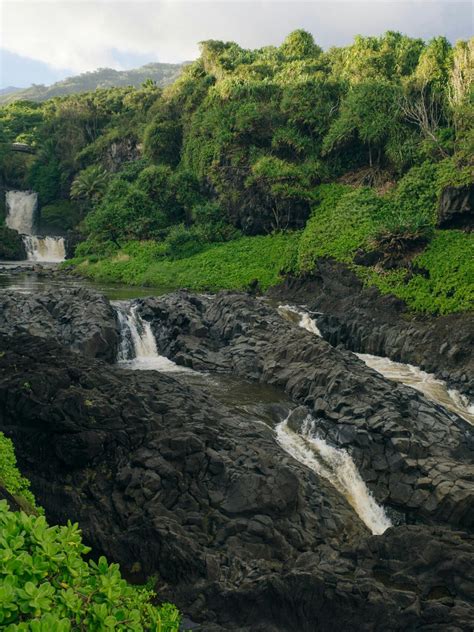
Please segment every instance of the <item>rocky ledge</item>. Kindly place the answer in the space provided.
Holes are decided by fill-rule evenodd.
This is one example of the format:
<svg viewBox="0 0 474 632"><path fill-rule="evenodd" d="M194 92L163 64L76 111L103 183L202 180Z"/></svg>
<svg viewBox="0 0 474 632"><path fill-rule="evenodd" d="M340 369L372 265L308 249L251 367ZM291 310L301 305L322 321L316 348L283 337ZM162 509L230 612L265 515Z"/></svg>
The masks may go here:
<svg viewBox="0 0 474 632"><path fill-rule="evenodd" d="M286 302L291 301L305 304L309 309L317 314L317 324L324 338L334 346L341 345L353 351L388 357L393 360L416 365L446 381L474 401L474 318L473 313L454 314L436 317L414 315L409 313L404 302L390 295L381 295L377 288L364 288L360 280L342 264L327 260L319 260L315 272L304 278L287 278L283 284L272 289L268 295Z"/></svg>
<svg viewBox="0 0 474 632"><path fill-rule="evenodd" d="M472 539L467 533L440 526L414 525L391 528L379 537L371 536L344 499L329 483L288 456L277 444L272 428L239 414L179 379L153 372L127 372L71 351L52 340L17 333L0 336L0 429L14 440L19 464L51 521L77 520L93 550L119 562L130 576L139 579L155 573L160 596L174 601L206 631L265 632L356 630L364 631L422 629L460 631L470 629L473 620ZM433 447L438 461L463 457L462 425L416 396L395 387L386 408L367 409L388 392L367 370L361 382L356 376L362 364L285 324L275 332L276 317L247 297L222 296L212 304L184 294L165 299L158 308L152 301L141 305L164 335L161 344L176 348L176 357L202 365L229 366L282 385L297 400L304 398L328 428L343 427L356 391L360 410L353 410L355 432L371 444L377 415L379 435L389 429L383 415L390 413L394 427L402 423L401 412L422 446L431 423L436 434L442 422L449 425L443 436L444 446ZM386 439L394 455L400 453L402 444L390 433ZM394 473L407 471L402 456L389 462ZM279 351L267 348L279 332ZM334 358L335 370L325 377L331 354ZM313 367L303 383L302 371ZM369 415L364 426L362 409ZM353 372L353 392L348 370ZM458 522L467 515L458 511Z"/></svg>
<svg viewBox="0 0 474 632"><path fill-rule="evenodd" d="M24 332L54 340L87 356L100 358L110 362L115 361L119 337L115 312L106 298L99 294L86 288L77 287L63 290L57 290L42 294L21 294L15 291L0 293L0 331L9 334Z"/></svg>
<svg viewBox="0 0 474 632"><path fill-rule="evenodd" d="M333 348L329 343L292 324L285 322L273 308L247 295L223 293L214 298L197 297L185 292L179 292L165 297L137 300L142 317L150 321L161 353L178 363L197 370L222 371L275 386L285 391L290 398L311 410L318 435L332 445L349 449L364 479L379 501L403 512L408 522L438 523L469 527L474 524L474 479L472 426L410 388L388 381L348 351Z"/></svg>

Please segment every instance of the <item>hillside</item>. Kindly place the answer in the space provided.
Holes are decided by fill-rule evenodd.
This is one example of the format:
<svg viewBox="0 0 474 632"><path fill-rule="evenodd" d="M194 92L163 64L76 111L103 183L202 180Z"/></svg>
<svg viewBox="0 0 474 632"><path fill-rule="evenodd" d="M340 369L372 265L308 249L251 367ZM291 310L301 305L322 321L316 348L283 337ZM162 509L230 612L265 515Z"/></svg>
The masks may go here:
<svg viewBox="0 0 474 632"><path fill-rule="evenodd" d="M102 68L92 72L88 72L75 76L70 77L55 83L50 86L36 85L23 89L12 87L6 88L0 91L0 103L6 104L18 99L34 101L43 101L54 97L91 91L97 88L106 88L131 86L138 87L149 78L154 81L160 86L164 86L173 82L180 73L184 64L151 63L136 69L120 71L108 68Z"/></svg>
<svg viewBox="0 0 474 632"><path fill-rule="evenodd" d="M0 175L4 188L26 188L38 191L44 221L61 230L75 229L80 241L74 262L81 274L134 284L206 289L259 287L262 291L288 275L311 276L322 259L334 259L349 268L364 284L401 298L411 310L436 314L470 310L473 306L472 217L472 147L474 114L470 96L474 68L473 41L449 42L441 36L427 42L389 31L382 37L356 37L352 45L323 51L308 33L301 30L291 33L280 46L247 51L236 44L211 40L201 44L201 58L186 66L177 81L163 89L149 82L137 88L111 88L38 104L16 102L0 109L0 133L7 142L25 141L37 148L36 157L13 156L6 151L0 161Z"/></svg>

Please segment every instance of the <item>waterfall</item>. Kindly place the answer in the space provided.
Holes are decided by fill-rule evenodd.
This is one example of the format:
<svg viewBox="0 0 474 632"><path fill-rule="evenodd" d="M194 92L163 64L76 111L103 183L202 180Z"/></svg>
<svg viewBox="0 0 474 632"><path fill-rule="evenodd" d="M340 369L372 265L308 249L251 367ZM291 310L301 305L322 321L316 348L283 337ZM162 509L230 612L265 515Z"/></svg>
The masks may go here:
<svg viewBox="0 0 474 632"><path fill-rule="evenodd" d="M315 422L309 415L304 422L301 431L301 435L293 431L288 425L288 420L283 421L276 427L277 439L282 448L297 460L330 482L346 499L364 523L374 535L379 535L392 525L383 508L376 502L359 473L353 460L347 451L330 446L327 442L315 435L314 430Z"/></svg>
<svg viewBox="0 0 474 632"><path fill-rule="evenodd" d="M35 234L35 230L37 221L38 201L38 194L30 191L8 191L6 194L6 204L7 210L6 225L11 229L19 233L23 236L23 241L27 255L27 259L31 261L42 262L60 262L65 260L65 242L62 237L44 236L39 236Z"/></svg>
<svg viewBox="0 0 474 632"><path fill-rule="evenodd" d="M6 210L7 208L6 224L9 228L16 231L21 234L28 235L33 235L36 222L38 205L38 194L30 191L7 191L6 196Z"/></svg>
<svg viewBox="0 0 474 632"><path fill-rule="evenodd" d="M278 305L278 310L285 320L298 324L302 328L320 337L321 337L321 333L314 320L308 312L299 309L291 305Z"/></svg>
<svg viewBox="0 0 474 632"><path fill-rule="evenodd" d="M376 356L369 354L360 354L355 354L368 366L387 378L411 387L417 390L433 401L440 404L445 408L456 413L470 423L474 425L474 406L460 393L453 389L448 389L445 382L413 365L396 362L384 357Z"/></svg>
<svg viewBox="0 0 474 632"><path fill-rule="evenodd" d="M121 365L140 370L155 370L163 372L170 372L187 371L190 370L179 366L167 358L158 354L156 342L150 322L142 319L139 313L137 304L128 304L118 301L114 303L120 332L120 342L117 360Z"/></svg>
<svg viewBox="0 0 474 632"><path fill-rule="evenodd" d="M53 237L51 236L41 237L33 235L24 235L23 240L28 260L40 262L61 262L65 260L65 240L61 237Z"/></svg>
<svg viewBox="0 0 474 632"><path fill-rule="evenodd" d="M371 368L375 370L386 378L413 388L421 392L428 398L440 404L447 409L454 412L470 423L474 425L474 404L470 403L467 398L454 389L448 389L447 384L443 381L415 366L394 361L384 357L368 354L356 353L355 355ZM307 312L302 311L291 305L279 305L278 310L286 320L297 324L304 329L311 332L321 338L321 334L315 322Z"/></svg>

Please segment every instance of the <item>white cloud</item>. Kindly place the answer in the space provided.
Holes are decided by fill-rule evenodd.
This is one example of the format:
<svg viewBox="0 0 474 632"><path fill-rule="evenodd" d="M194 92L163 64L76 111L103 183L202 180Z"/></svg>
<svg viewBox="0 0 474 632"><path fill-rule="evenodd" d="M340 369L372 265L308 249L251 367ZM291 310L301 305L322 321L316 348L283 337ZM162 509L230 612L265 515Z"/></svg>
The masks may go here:
<svg viewBox="0 0 474 632"><path fill-rule="evenodd" d="M152 2L123 0L100 1L86 1L3 0L1 40L4 48L13 53L42 61L55 68L67 68L77 73L105 66L120 68L113 51L120 51L120 59L135 55L147 56L150 60L177 61L195 58L198 54L198 42L205 39L235 40L245 46L259 46L270 43L278 44L290 30L303 27L311 31L323 46L348 42L358 32L369 34L382 32L388 29L404 31L412 35L427 37L442 32L453 38L469 36L469 2L412 2L384 1L362 2L309 2L303 3L287 1L259 2L234 2L223 0L213 2L166 0Z"/></svg>

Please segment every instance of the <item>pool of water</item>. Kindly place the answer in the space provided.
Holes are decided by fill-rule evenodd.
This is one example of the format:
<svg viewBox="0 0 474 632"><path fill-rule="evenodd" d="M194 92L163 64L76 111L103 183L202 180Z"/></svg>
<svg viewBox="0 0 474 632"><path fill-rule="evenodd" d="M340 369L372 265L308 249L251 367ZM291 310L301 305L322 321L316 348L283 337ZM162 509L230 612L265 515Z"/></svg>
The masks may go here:
<svg viewBox="0 0 474 632"><path fill-rule="evenodd" d="M96 281L63 273L57 270L57 264L32 265L32 261L18 262L0 261L0 291L15 291L25 294L39 293L54 289L62 289L70 287L87 287L102 293L111 300L126 300L151 296L159 296L169 292L169 288L134 286Z"/></svg>

